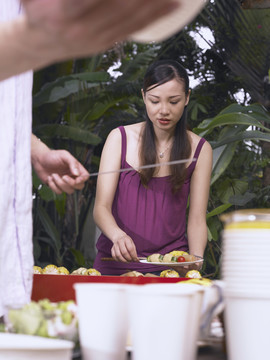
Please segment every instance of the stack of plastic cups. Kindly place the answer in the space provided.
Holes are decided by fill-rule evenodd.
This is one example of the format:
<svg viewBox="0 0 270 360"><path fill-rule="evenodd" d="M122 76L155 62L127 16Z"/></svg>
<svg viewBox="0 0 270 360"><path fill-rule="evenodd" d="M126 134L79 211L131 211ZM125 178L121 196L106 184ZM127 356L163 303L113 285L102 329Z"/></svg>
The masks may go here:
<svg viewBox="0 0 270 360"><path fill-rule="evenodd" d="M94 283L78 283L74 285L76 292L76 299L78 308L80 344L83 360L122 360L126 359L126 344L128 328L127 298L126 289L132 285L111 283L112 284Z"/></svg>
<svg viewBox="0 0 270 360"><path fill-rule="evenodd" d="M197 339L198 339L202 305L204 293L204 287L193 284L155 284L143 285L83 283L74 284L76 292L76 298L78 306L80 344L84 360L124 360L126 356L126 344L129 325L130 325L133 352L132 360L162 360L166 359L175 360L195 360L197 356Z"/></svg>
<svg viewBox="0 0 270 360"><path fill-rule="evenodd" d="M231 360L246 359L244 360L266 359L269 351L270 298L270 210L266 209L250 210L238 211L224 215L222 219L225 224L223 235L222 276L225 283L225 328L229 358Z"/></svg>
<svg viewBox="0 0 270 360"><path fill-rule="evenodd" d="M136 286L128 288L128 298L132 344L133 344L132 360L151 360L149 359L162 360L166 359L175 360L195 360L197 356L197 342L199 331L201 309L204 290L202 286L191 284L183 284L156 284L140 286Z"/></svg>

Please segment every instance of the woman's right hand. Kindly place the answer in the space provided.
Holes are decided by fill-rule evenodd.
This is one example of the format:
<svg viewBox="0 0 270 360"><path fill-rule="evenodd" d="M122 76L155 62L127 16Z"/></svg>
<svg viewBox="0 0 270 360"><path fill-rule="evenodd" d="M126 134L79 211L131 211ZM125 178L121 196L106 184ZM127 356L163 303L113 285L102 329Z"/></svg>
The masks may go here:
<svg viewBox="0 0 270 360"><path fill-rule="evenodd" d="M126 234L125 234L118 238L113 241L113 246L111 250L112 257L116 260L118 261L125 262L138 261L137 253L135 245L132 239Z"/></svg>

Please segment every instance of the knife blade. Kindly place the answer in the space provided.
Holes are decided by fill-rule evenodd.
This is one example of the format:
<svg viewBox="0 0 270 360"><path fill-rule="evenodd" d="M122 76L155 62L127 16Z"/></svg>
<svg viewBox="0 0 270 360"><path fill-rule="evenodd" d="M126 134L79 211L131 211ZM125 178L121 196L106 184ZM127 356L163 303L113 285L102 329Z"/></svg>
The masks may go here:
<svg viewBox="0 0 270 360"><path fill-rule="evenodd" d="M107 171L90 173L90 178L93 177L101 175L103 175L115 173L120 173L134 170L137 171L143 169L156 167L167 166L183 163L196 161L198 159L194 158L189 158L187 159L175 160L167 162L161 163L152 164L135 167L122 168L120 169Z"/></svg>

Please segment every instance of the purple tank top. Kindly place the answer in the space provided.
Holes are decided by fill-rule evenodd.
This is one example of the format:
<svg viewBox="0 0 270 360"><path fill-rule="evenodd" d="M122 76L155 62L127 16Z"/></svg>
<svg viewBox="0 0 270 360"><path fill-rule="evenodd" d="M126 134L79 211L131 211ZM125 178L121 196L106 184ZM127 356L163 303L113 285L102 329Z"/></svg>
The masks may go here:
<svg viewBox="0 0 270 360"><path fill-rule="evenodd" d="M146 257L154 253L164 254L174 250L179 250L188 251L188 244L186 236L186 212L187 204L190 188L190 182L192 174L196 165L196 160L189 165L187 173L187 177L181 189L174 195L171 190L170 176L160 177L153 177L150 181L147 189L141 184L139 175L136 170L127 171L120 174L118 185L112 207L112 212L116 221L120 228L128 234L134 241L137 251L138 257ZM161 271L168 267L159 267L152 265L137 263L125 263L109 261L102 261L101 257L111 257L111 252L112 242L102 233L97 242L97 248L98 252L93 267L100 271L102 275L119 275L126 272L135 270L143 273L148 272ZM127 142L125 129L122 125L119 129L121 131L122 139L121 168L129 168L130 166L126 161L126 156ZM194 158L198 158L205 139L201 138L195 151Z"/></svg>

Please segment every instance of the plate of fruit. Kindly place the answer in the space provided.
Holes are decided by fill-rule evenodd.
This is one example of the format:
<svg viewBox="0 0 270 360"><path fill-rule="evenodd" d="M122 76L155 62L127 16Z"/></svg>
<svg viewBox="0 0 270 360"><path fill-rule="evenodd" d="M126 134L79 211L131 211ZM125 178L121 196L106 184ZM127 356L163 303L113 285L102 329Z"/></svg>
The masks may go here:
<svg viewBox="0 0 270 360"><path fill-rule="evenodd" d="M162 255L158 253L155 253L150 255L146 258L141 258L140 261L141 263L155 265L168 265L171 267L185 266L188 265L201 263L204 261L203 257L202 257L195 255L190 254L184 251L180 251L176 250L169 253Z"/></svg>

